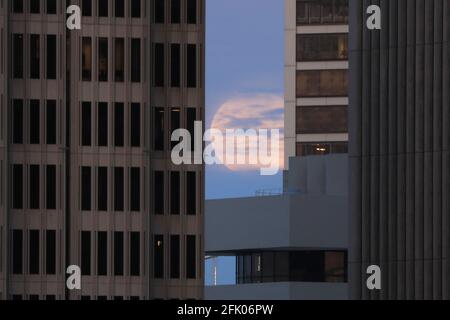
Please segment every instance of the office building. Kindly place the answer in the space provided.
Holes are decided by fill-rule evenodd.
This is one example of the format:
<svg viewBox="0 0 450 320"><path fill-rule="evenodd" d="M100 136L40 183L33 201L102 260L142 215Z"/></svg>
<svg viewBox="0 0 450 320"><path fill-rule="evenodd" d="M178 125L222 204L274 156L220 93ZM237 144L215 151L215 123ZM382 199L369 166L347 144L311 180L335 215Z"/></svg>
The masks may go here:
<svg viewBox="0 0 450 320"><path fill-rule="evenodd" d="M203 223L204 175L202 166L174 166L170 158L172 130L183 127L192 131L196 120L204 119L204 18L205 0L2 0L0 4L0 268L0 299L99 299L199 299L203 297ZM80 266L82 274L82 289L69 291L66 287L66 268L70 265ZM66 8L70 5L79 5L82 13L81 30L66 29Z"/></svg>

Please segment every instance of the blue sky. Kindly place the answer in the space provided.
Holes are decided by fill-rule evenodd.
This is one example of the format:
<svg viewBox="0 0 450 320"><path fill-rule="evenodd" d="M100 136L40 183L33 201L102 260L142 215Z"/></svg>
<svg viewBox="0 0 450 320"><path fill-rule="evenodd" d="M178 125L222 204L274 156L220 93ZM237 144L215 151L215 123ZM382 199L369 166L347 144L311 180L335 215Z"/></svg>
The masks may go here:
<svg viewBox="0 0 450 320"><path fill-rule="evenodd" d="M284 76L284 33L283 1L279 0L206 0L206 123L209 128L215 114L221 105L230 100L244 96L249 97L260 94L267 94L283 96ZM275 176L261 176L259 171L232 171L222 166L207 166L206 171L206 199L213 199L253 196L258 189L277 189L282 187L282 173ZM233 283L234 277L234 259L224 258L218 261L219 270L218 279L219 284ZM206 263L206 284L211 283L211 263Z"/></svg>

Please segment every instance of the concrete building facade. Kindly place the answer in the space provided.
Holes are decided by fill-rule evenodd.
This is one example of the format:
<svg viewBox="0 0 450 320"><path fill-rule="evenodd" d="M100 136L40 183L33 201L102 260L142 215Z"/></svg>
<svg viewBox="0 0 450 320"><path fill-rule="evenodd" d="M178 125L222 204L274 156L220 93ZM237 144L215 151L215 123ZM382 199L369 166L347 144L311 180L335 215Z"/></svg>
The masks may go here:
<svg viewBox="0 0 450 320"><path fill-rule="evenodd" d="M370 1L350 0L350 215L350 279L351 297L355 299L450 299L449 259L450 255L449 201L450 161L449 116L450 46L450 0L408 0ZM382 283L381 290L369 291L366 286L366 270L369 265L380 265ZM381 7L381 30L366 29L367 7L374 4Z"/></svg>
<svg viewBox="0 0 450 320"><path fill-rule="evenodd" d="M204 172L202 166L174 166L171 161L171 132L179 127L193 131L194 122L204 120L204 23L205 1L201 0L26 0L1 0L0 5L1 52L0 63L0 189L0 299L199 299L203 297L203 222ZM68 291L65 285L66 268L70 265L78 265L82 271L82 290ZM80 6L82 13L81 31L66 29L66 9L70 4Z"/></svg>

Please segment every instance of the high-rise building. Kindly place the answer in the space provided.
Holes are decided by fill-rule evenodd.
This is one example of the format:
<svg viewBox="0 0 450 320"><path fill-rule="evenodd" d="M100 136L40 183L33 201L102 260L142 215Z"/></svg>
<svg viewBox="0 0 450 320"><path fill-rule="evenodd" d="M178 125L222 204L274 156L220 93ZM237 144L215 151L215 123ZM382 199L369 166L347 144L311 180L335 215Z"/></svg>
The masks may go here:
<svg viewBox="0 0 450 320"><path fill-rule="evenodd" d="M202 166L174 166L171 160L171 131L184 127L193 132L194 122L204 118L204 0L9 0L0 2L0 293L0 299L197 299L203 298L203 223L204 175ZM82 274L82 289L70 291L66 287L66 268L71 265L80 266ZM70 5L79 5L82 15L81 30L68 30L66 26L66 8Z"/></svg>
<svg viewBox="0 0 450 320"><path fill-rule="evenodd" d="M285 0L285 151L285 168L289 167L289 157L335 153L347 153L347 114L348 100L347 87L348 59L348 0Z"/></svg>
<svg viewBox="0 0 450 320"><path fill-rule="evenodd" d="M350 0L350 187L351 232L350 253L350 275L351 297L357 299L450 299L449 259L450 255L450 184L450 129L449 107L450 103L450 0L406 0L372 1ZM374 4L381 7L381 30L370 30L366 27L367 7ZM366 272L369 265L378 265L381 270L381 290L369 290L365 283L369 276Z"/></svg>

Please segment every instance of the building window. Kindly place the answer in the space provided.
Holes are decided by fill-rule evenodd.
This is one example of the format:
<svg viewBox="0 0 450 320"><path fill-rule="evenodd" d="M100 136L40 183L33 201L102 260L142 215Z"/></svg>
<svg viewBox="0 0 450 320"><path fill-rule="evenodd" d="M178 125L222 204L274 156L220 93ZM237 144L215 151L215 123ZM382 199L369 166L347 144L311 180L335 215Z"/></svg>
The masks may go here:
<svg viewBox="0 0 450 320"><path fill-rule="evenodd" d="M197 277L196 270L196 259L197 261L196 254L196 236L194 235L187 235L186 238L186 278L189 279L194 279Z"/></svg>
<svg viewBox="0 0 450 320"><path fill-rule="evenodd" d="M131 232L130 235L130 275L133 276L140 276L140 233L138 232Z"/></svg>
<svg viewBox="0 0 450 320"><path fill-rule="evenodd" d="M56 144L56 101L54 100L48 100L47 102L46 119L46 141L48 145L52 145Z"/></svg>
<svg viewBox="0 0 450 320"><path fill-rule="evenodd" d="M131 82L140 82L141 80L141 40L137 38L133 38L132 40L131 38L131 54L130 58L131 74Z"/></svg>
<svg viewBox="0 0 450 320"><path fill-rule="evenodd" d="M348 60L348 34L297 34L296 55L297 61L315 61L338 60Z"/></svg>
<svg viewBox="0 0 450 320"><path fill-rule="evenodd" d="M197 119L197 112L196 108L187 108L187 129L189 132L191 136L191 151L194 151L195 145L194 141L195 133L195 123Z"/></svg>
<svg viewBox="0 0 450 320"><path fill-rule="evenodd" d="M164 177L164 172L162 171L155 171L154 174L154 189L153 187L154 193L154 213L157 215L164 215L164 192L165 188Z"/></svg>
<svg viewBox="0 0 450 320"><path fill-rule="evenodd" d="M180 172L174 171L170 174L171 179L170 182L170 213L173 215L179 215L180 213Z"/></svg>
<svg viewBox="0 0 450 320"><path fill-rule="evenodd" d="M56 166L54 165L47 165L46 170L46 206L47 210L55 210L56 208L56 191L57 193L56 186Z"/></svg>
<svg viewBox="0 0 450 320"><path fill-rule="evenodd" d="M97 235L97 256L98 254L97 263L97 275L100 276L107 276L108 254L108 249L107 232L98 232Z"/></svg>
<svg viewBox="0 0 450 320"><path fill-rule="evenodd" d="M29 130L30 130L29 134L30 144L39 144L40 142L40 101L38 100L30 100L29 103L29 123L30 125Z"/></svg>
<svg viewBox="0 0 450 320"><path fill-rule="evenodd" d="M187 47L187 68L186 72L187 78L187 87L190 88L195 88L197 84L197 56L196 45L194 44L188 44Z"/></svg>
<svg viewBox="0 0 450 320"><path fill-rule="evenodd" d="M19 274L17 275L23 274L23 231L21 230L13 230L12 235L13 233L12 246L13 244L12 259L12 268L13 274Z"/></svg>
<svg viewBox="0 0 450 320"><path fill-rule="evenodd" d="M82 80L85 81L91 81L92 73L92 42L90 37L83 37L82 40Z"/></svg>
<svg viewBox="0 0 450 320"><path fill-rule="evenodd" d="M23 35L21 34L13 34L13 51L12 55L13 59L13 78L20 79L24 78L23 77L23 58L24 60Z"/></svg>
<svg viewBox="0 0 450 320"><path fill-rule="evenodd" d="M171 44L171 87L180 87L181 73L181 53L180 44Z"/></svg>
<svg viewBox="0 0 450 320"><path fill-rule="evenodd" d="M165 61L164 56L164 44L162 43L155 43L154 46L154 86L157 87L164 87L164 65Z"/></svg>
<svg viewBox="0 0 450 320"><path fill-rule="evenodd" d="M114 170L114 211L121 212L119 211L124 211L124 168L120 167L116 167Z"/></svg>
<svg viewBox="0 0 450 320"><path fill-rule="evenodd" d="M39 300L39 295L29 295L29 299L30 301L34 301Z"/></svg>
<svg viewBox="0 0 450 320"><path fill-rule="evenodd" d="M326 97L335 96L340 97L348 95L347 89L348 87L348 70L306 70L304 71L297 71L296 80L296 89L297 97Z"/></svg>
<svg viewBox="0 0 450 320"><path fill-rule="evenodd" d="M115 17L121 18L125 16L125 9L124 0L115 0Z"/></svg>
<svg viewBox="0 0 450 320"><path fill-rule="evenodd" d="M36 34L31 34L30 37L30 78L33 79L39 79L40 77L40 35Z"/></svg>
<svg viewBox="0 0 450 320"><path fill-rule="evenodd" d="M56 35L47 35L47 70L46 68L47 79L56 79L57 59L57 50L56 39Z"/></svg>
<svg viewBox="0 0 450 320"><path fill-rule="evenodd" d="M99 102L97 107L98 109L98 115L97 119L98 123L97 127L98 131L97 137L98 141L97 142L99 147L104 147L108 146L108 103L104 102Z"/></svg>
<svg viewBox="0 0 450 320"><path fill-rule="evenodd" d="M117 276L123 276L124 274L124 241L123 232L114 232L114 275Z"/></svg>
<svg viewBox="0 0 450 320"><path fill-rule="evenodd" d="M197 22L197 0L187 0L187 23L190 24L196 24Z"/></svg>
<svg viewBox="0 0 450 320"><path fill-rule="evenodd" d="M162 108L156 107L154 113L154 122L155 120L154 127L154 147L155 151L164 151L165 148L164 143L165 138L164 127L164 108Z"/></svg>
<svg viewBox="0 0 450 320"><path fill-rule="evenodd" d="M56 14L57 12L57 0L48 0L46 1L47 5L47 14Z"/></svg>
<svg viewBox="0 0 450 320"><path fill-rule="evenodd" d="M82 231L81 234L81 271L83 276L90 276L91 274L91 232L86 231Z"/></svg>
<svg viewBox="0 0 450 320"><path fill-rule="evenodd" d="M24 12L23 7L23 0L13 0L13 4L12 9L13 9L13 13L22 13Z"/></svg>
<svg viewBox="0 0 450 320"><path fill-rule="evenodd" d="M155 235L154 238L154 249L153 247L154 255L154 278L157 279L163 279L164 277L164 236L162 235Z"/></svg>
<svg viewBox="0 0 450 320"><path fill-rule="evenodd" d="M179 279L180 277L180 236L178 235L171 235L170 240L170 278L173 279Z"/></svg>
<svg viewBox="0 0 450 320"><path fill-rule="evenodd" d="M141 16L141 0L131 0L131 17L134 18L140 18Z"/></svg>
<svg viewBox="0 0 450 320"><path fill-rule="evenodd" d="M115 41L115 81L118 82L123 82L124 80L124 68L125 58L124 43L124 39L122 38L116 38Z"/></svg>
<svg viewBox="0 0 450 320"><path fill-rule="evenodd" d="M30 0L29 7L30 13L33 14L39 14L40 12L40 0Z"/></svg>
<svg viewBox="0 0 450 320"><path fill-rule="evenodd" d="M115 147L123 147L124 145L124 104L122 103L115 103L114 118L114 143Z"/></svg>
<svg viewBox="0 0 450 320"><path fill-rule="evenodd" d="M106 38L99 38L98 41L98 81L103 82L108 81L108 39Z"/></svg>
<svg viewBox="0 0 450 320"><path fill-rule="evenodd" d="M296 122L297 134L308 134L331 133L346 133L348 130L348 124L347 106L316 106L306 107L297 107L296 114Z"/></svg>
<svg viewBox="0 0 450 320"><path fill-rule="evenodd" d="M30 165L29 168L29 195L30 199L29 208L32 210L36 210L40 209L40 166L38 165Z"/></svg>
<svg viewBox="0 0 450 320"><path fill-rule="evenodd" d="M297 25L320 24L344 24L348 23L348 0L297 0L297 7L296 11L297 19Z"/></svg>
<svg viewBox="0 0 450 320"><path fill-rule="evenodd" d="M164 4L165 0L154 0L154 23L161 24L163 24L165 21L165 9Z"/></svg>
<svg viewBox="0 0 450 320"><path fill-rule="evenodd" d="M91 109L91 103L89 102L82 102L82 110L81 114L82 118L82 133L81 131L82 146L91 146L92 140L91 142L92 124L91 116L92 118Z"/></svg>
<svg viewBox="0 0 450 320"><path fill-rule="evenodd" d="M140 104L138 103L133 103L131 104L130 115L130 141L131 147L140 147L141 143L140 141L141 131L141 117Z"/></svg>
<svg viewBox="0 0 450 320"><path fill-rule="evenodd" d="M12 208L15 209L23 209L23 166L19 164L13 164L12 181L13 190L12 199Z"/></svg>
<svg viewBox="0 0 450 320"><path fill-rule="evenodd" d="M326 142L324 143L297 143L297 147L296 154L298 156L318 155L337 154L344 154L348 153L348 142Z"/></svg>
<svg viewBox="0 0 450 320"><path fill-rule="evenodd" d="M110 0L98 0L98 16L101 17L108 17L108 1Z"/></svg>
<svg viewBox="0 0 450 320"><path fill-rule="evenodd" d="M196 172L187 172L186 175L186 214L189 215L196 215L197 213L196 198L197 193Z"/></svg>
<svg viewBox="0 0 450 320"><path fill-rule="evenodd" d="M91 209L91 191L92 193L91 186L91 168L89 167L82 167L81 170L81 210L84 211L90 211Z"/></svg>
<svg viewBox="0 0 450 320"><path fill-rule="evenodd" d="M171 135L178 129L180 129L181 125L181 110L178 108L172 108L171 111L171 130L170 135ZM179 143L176 141L171 141L171 145L172 149Z"/></svg>
<svg viewBox="0 0 450 320"><path fill-rule="evenodd" d="M52 230L47 230L46 233L46 274L48 275L52 275L56 274L56 231Z"/></svg>
<svg viewBox="0 0 450 320"><path fill-rule="evenodd" d="M39 234L39 230L30 230L29 233L29 274L34 275L39 274L39 258L40 254L39 253L40 243Z"/></svg>
<svg viewBox="0 0 450 320"><path fill-rule="evenodd" d="M92 16L92 0L83 0L82 3L82 16Z"/></svg>
<svg viewBox="0 0 450 320"><path fill-rule="evenodd" d="M107 211L108 205L108 171L107 167L98 167L98 180L97 184L98 208L97 206L98 211Z"/></svg>
<svg viewBox="0 0 450 320"><path fill-rule="evenodd" d="M44 298L48 301L55 301L56 300L56 296L54 295L46 295L46 298Z"/></svg>
<svg viewBox="0 0 450 320"><path fill-rule="evenodd" d="M171 0L171 23L174 24L180 24L181 22L181 5L180 0Z"/></svg>
<svg viewBox="0 0 450 320"><path fill-rule="evenodd" d="M130 211L135 212L139 212L140 210L140 168L131 168L130 171L130 195L129 193L130 199Z"/></svg>

